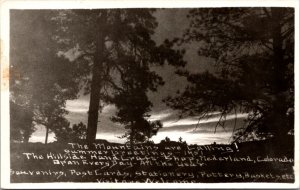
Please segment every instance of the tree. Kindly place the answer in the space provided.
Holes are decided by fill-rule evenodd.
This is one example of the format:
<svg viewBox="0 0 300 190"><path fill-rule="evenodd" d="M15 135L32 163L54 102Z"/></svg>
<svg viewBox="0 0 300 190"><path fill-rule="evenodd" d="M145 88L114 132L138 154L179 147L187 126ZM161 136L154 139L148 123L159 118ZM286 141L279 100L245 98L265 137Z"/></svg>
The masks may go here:
<svg viewBox="0 0 300 190"><path fill-rule="evenodd" d="M60 41L64 46L66 51L72 48L76 49L77 54L75 60L78 61L88 62L91 73L91 77L86 80L87 85L86 94L90 93L90 102L88 116L87 139L90 143L95 141L98 123L98 115L101 110L103 103L111 102L112 96L122 89L121 82L127 81L122 79L125 65L128 66L127 62L129 57L131 65L143 65L142 69L149 69L149 66L155 64L163 64L167 59L170 64L184 65L184 63L181 57L182 52L170 49L170 45L168 43L158 47L151 38L157 23L152 15L153 9L109 9L95 10L80 10L66 11L56 18L58 23L63 23L63 27L61 27L60 35L59 39L65 39ZM147 85L142 90L147 91L148 89L153 90L154 86L149 86L152 82L144 84ZM159 83L158 77L150 78L155 83Z"/></svg>
<svg viewBox="0 0 300 190"><path fill-rule="evenodd" d="M64 98L61 94L60 89L56 89L52 88L52 89L48 91L47 95L42 98L40 103L36 104L35 107L34 114L35 112L34 119L35 123L38 124L44 125L46 129L45 140L45 144L47 144L48 140L48 136L50 132L55 132L59 130L59 128L63 128L69 126L70 124L64 117L68 112L64 109L64 105L66 100Z"/></svg>
<svg viewBox="0 0 300 190"><path fill-rule="evenodd" d="M57 127L55 131L56 138L58 142L77 142L86 138L86 125L81 122L72 126L72 129L69 125L71 124L67 121L63 123L67 123L65 125L61 125L60 123L60 127Z"/></svg>
<svg viewBox="0 0 300 190"><path fill-rule="evenodd" d="M195 115L200 115L200 118L205 117L216 110L221 112L220 120L217 125L223 126L227 115L238 112L249 113L246 126L239 131L239 135L236 140L253 132L264 137L282 137L293 129L294 89L294 75L293 71L294 59L294 10L290 8L216 8L212 9L195 9L191 10L188 16L190 20L190 26L181 40L175 39L180 44L194 42L199 43L198 52L200 56L210 57L215 66L215 73L206 72L202 73L192 74L186 71L178 71L178 74L186 77L190 84L178 97L169 97L165 100L169 106L181 110L182 114Z"/></svg>
<svg viewBox="0 0 300 190"><path fill-rule="evenodd" d="M14 113L10 115L11 120L10 125L10 132L11 136L10 140L13 142L14 141L24 142L28 142L31 135L35 130L34 125L33 127L32 114L33 116L32 110L29 110L23 107L18 105L13 102L10 102L10 113Z"/></svg>
<svg viewBox="0 0 300 190"><path fill-rule="evenodd" d="M128 139L130 143L139 142L144 142L157 133L162 126L162 125L159 121L153 122L148 121L147 118L151 115L147 114L150 110L152 103L148 100L147 93L148 88L155 90L159 84L162 84L162 78L157 75L149 70L149 67L146 67L142 64L135 64L133 59L128 58L128 59L122 61L122 65L120 65L121 73L121 87L118 87L119 90L113 95L111 102L115 104L118 109L116 116L112 117L112 121L118 122L125 125L125 129L129 129L123 137Z"/></svg>
<svg viewBox="0 0 300 190"><path fill-rule="evenodd" d="M54 129L55 122L58 118L62 119L67 112L65 109L65 103L67 99L75 99L80 88L79 81L79 74L81 70L76 63L72 63L68 59L58 56L58 48L55 39L55 35L56 26L52 19L58 12L57 11L35 10L13 10L11 13L11 36L10 40L11 45L10 54L10 83L11 117L11 127L12 131L21 132L23 136L24 142L28 142L29 138L34 130L34 125L41 124L46 127L46 138L45 142L47 142L48 133L50 128ZM22 119L17 115L26 109L26 115L23 114ZM20 128L20 123L22 123L22 131ZM22 122L26 119L26 123Z"/></svg>

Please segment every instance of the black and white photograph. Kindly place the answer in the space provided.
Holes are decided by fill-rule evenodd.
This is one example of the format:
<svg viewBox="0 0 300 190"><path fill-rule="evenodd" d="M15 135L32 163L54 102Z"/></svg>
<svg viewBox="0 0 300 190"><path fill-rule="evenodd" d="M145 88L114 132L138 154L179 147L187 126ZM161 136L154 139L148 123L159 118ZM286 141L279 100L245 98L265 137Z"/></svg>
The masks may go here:
<svg viewBox="0 0 300 190"><path fill-rule="evenodd" d="M241 185L252 187L299 187L299 107L298 99L299 62L298 9L296 1L286 1L292 4L253 6L201 6L201 2L193 6L173 7L155 6L101 7L101 0L93 7L80 6L26 7L17 6L5 9L8 17L1 17L1 62L1 143L1 164L1 175L5 183L20 188L37 184L42 188L50 188L46 184L75 188L82 187L86 184L101 188L110 187L129 188L135 185L166 188L165 183L171 187L188 188L205 188L205 184L223 188ZM3 36L7 36L5 44L2 40Z"/></svg>

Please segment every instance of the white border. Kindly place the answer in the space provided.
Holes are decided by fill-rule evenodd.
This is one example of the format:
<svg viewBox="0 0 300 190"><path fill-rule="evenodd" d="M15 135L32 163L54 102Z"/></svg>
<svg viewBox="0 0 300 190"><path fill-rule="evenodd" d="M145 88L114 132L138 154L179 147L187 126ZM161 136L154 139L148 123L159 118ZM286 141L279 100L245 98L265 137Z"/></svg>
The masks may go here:
<svg viewBox="0 0 300 190"><path fill-rule="evenodd" d="M293 0L218 0L110 0L67 0L63 1L37 0L4 0L0 0L1 10L1 47L1 135L1 188L30 189L47 189L51 188L55 189L62 188L68 189L107 188L169 188L204 188L208 189L215 188L242 188L246 189L253 188L268 188L272 189L283 188L299 188L299 100L299 42L299 0ZM9 157L10 153L9 144L9 93L8 88L9 82L8 78L9 58L9 9L70 9L113 8L143 8L147 7L156 8L179 8L202 7L262 7L295 7L295 169L295 184L275 183L214 183L178 184L174 183L162 184L127 183L124 184L108 183L32 183L10 184L10 161Z"/></svg>

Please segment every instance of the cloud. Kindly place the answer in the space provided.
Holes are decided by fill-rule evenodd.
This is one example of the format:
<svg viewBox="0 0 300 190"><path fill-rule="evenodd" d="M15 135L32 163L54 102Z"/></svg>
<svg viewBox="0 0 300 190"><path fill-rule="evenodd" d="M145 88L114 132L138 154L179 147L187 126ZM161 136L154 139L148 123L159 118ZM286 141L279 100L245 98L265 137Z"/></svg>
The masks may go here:
<svg viewBox="0 0 300 190"><path fill-rule="evenodd" d="M70 111L68 112L79 113L87 113L89 107L89 103L88 100L82 99L79 99L75 100L68 100L66 103L66 110Z"/></svg>
<svg viewBox="0 0 300 190"><path fill-rule="evenodd" d="M218 122L220 118L221 117L215 117L207 119L203 119L199 121L200 120L196 118L198 117L191 117L187 118L178 120L171 120L163 122L163 127L170 127L179 126L194 125L206 123ZM244 118L248 116L248 114L237 114L237 116L234 115L236 114L231 114L233 115L229 115L225 118L228 120L234 119L235 117L240 118Z"/></svg>
<svg viewBox="0 0 300 190"><path fill-rule="evenodd" d="M162 110L164 111L159 111L161 112L151 114L151 116L147 119L150 121L154 121L163 120L174 114L171 110Z"/></svg>
<svg viewBox="0 0 300 190"><path fill-rule="evenodd" d="M97 133L96 138L97 139L104 139L110 142L119 143L125 143L126 141L126 139L124 138L119 138L123 135L125 134L123 133L109 133L106 132L102 133Z"/></svg>
<svg viewBox="0 0 300 190"><path fill-rule="evenodd" d="M110 115L111 116L116 112L117 108L116 109L115 105L108 105L104 106L101 112L101 114Z"/></svg>

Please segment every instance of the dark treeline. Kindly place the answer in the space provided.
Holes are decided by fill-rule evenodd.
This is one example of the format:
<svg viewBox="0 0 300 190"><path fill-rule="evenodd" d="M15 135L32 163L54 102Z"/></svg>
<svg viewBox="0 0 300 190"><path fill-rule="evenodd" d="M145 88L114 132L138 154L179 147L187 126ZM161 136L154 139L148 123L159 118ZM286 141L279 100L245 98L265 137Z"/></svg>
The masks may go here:
<svg viewBox="0 0 300 190"><path fill-rule="evenodd" d="M216 126L224 127L228 114L249 113L244 126L234 126L235 141L248 140L253 135L260 139L273 137L285 140L287 134L293 133L294 125L294 8L216 8L214 9L194 9L189 12L188 17L191 23L182 38L174 39L173 43L177 43L180 46L190 43L198 43L198 55L211 58L216 72L191 73L185 70L178 70L178 74L185 77L190 83L178 96L165 98L166 103L173 108L180 110L182 115L194 115L205 118L212 112L220 112L220 119Z"/></svg>
<svg viewBox="0 0 300 190"><path fill-rule="evenodd" d="M182 52L171 49L171 45L166 43L159 46L150 38L158 24L152 14L154 10L148 9L109 9L105 10L63 10L59 11L31 10L11 10L11 74L11 102L12 140L20 140L26 143L34 130L34 125L40 124L46 127L46 144L49 131L54 132L58 140L66 140L70 138L70 134L74 134L75 139L85 138L92 143L96 137L98 121L98 115L104 104L113 103L120 109L112 121L124 124L129 133L124 135L132 141L144 141L156 133L161 126L159 122L151 122L147 120L148 114L152 105L147 96L147 91L155 91L159 85L163 84L162 78L154 72L150 71L150 65L162 65L166 63L177 66L183 66ZM65 108L66 100L76 99L81 88L84 88L85 94L90 94L90 104L88 114L88 123L87 128L81 123L70 128L70 124L64 117L68 113ZM65 133L66 138L61 138ZM78 137L75 134L83 134Z"/></svg>
<svg viewBox="0 0 300 190"><path fill-rule="evenodd" d="M27 142L34 131L36 125L42 125L46 127L45 142L47 144L49 132L53 132L58 141L74 141L85 138L90 144L96 139L97 127L99 123L98 116L105 104L114 104L118 110L112 120L125 126L127 132L123 135L132 143L146 141L162 127L160 121L152 122L148 120L152 104L146 93L150 91L156 91L159 86L164 84L163 78L151 70L151 66L169 64L178 68L177 74L187 78L189 85L175 96L164 99L167 105L180 111L181 116L198 116L206 119L211 112L220 112L220 120L215 127L224 126L228 114L249 113L244 126L234 126L235 140L246 140L249 135L255 135L261 138L277 137L284 138L286 134L293 132L294 122L294 10L289 8L208 8L206 9L191 9L187 17L190 24L183 36L159 45L151 37L154 33L158 23L153 14L155 10L146 9L40 10L11 10L10 15L10 77L11 141ZM184 69L185 63L184 58L185 46L190 43L198 43L198 55L210 58L215 68L215 72L192 73ZM77 99L81 90L90 95L87 127L83 122L72 126L65 117L68 113L66 107L66 100Z"/></svg>

